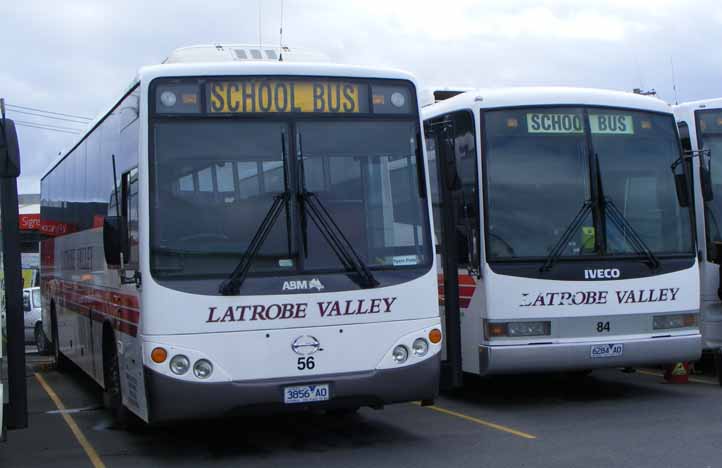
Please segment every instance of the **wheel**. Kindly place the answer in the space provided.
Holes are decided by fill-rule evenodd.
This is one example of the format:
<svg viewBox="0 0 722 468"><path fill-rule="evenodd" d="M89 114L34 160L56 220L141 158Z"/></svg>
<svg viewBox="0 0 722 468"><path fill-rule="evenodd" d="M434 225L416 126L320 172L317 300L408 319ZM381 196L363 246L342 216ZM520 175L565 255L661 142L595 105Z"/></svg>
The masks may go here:
<svg viewBox="0 0 722 468"><path fill-rule="evenodd" d="M50 343L45 335L42 327L42 323L36 323L34 331L34 336L37 349L40 355L48 355L50 348Z"/></svg>
<svg viewBox="0 0 722 468"><path fill-rule="evenodd" d="M123 403L117 346L114 338L109 338L110 342L105 344L104 348L106 351L103 355L105 384L104 398L104 406L110 410L114 422L114 426L119 429L132 429L136 427L138 420L135 416Z"/></svg>
<svg viewBox="0 0 722 468"><path fill-rule="evenodd" d="M63 371L69 370L70 366L70 362L68 358L63 355L60 350L58 329L56 313L54 307L52 305L51 314L52 354L54 355L56 370Z"/></svg>

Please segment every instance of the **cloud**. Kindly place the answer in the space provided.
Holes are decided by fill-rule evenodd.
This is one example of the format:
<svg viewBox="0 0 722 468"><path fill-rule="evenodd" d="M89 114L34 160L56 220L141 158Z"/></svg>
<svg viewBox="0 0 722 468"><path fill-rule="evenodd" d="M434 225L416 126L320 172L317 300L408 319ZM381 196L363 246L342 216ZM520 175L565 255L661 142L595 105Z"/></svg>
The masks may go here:
<svg viewBox="0 0 722 468"><path fill-rule="evenodd" d="M669 0L616 0L580 2L576 0L508 0L504 1L448 0L444 2L421 0L286 0L284 4L284 43L323 50L336 61L403 68L415 73L423 84L477 86L560 85L601 87L630 90L635 87L655 88L664 99L673 100L671 63L673 58L679 98L688 100L721 95L722 59L715 46L722 42L722 9L713 1L696 2L693 8L686 3ZM161 62L175 47L198 43L258 41L258 1L220 0L202 3L190 0L67 0L60 6L52 0L35 0L31 2L17 2L0 17L0 30L17 39L0 45L3 66L0 70L0 94L10 103L75 114L95 116L109 106L142 65ZM72 136L24 127L19 129L23 160L22 191L36 186L39 175L59 151L72 143ZM277 44L280 21L280 0L263 0L263 41Z"/></svg>

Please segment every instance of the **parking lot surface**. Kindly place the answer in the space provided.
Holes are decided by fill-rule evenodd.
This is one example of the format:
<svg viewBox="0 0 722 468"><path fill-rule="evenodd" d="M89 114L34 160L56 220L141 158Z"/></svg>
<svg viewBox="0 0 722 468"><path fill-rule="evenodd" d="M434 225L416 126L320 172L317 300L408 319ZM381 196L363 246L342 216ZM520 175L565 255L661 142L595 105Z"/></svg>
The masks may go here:
<svg viewBox="0 0 722 468"><path fill-rule="evenodd" d="M95 466L120 467L164 466L345 467L579 467L722 467L722 390L712 378L696 377L686 385L667 384L656 371L625 373L618 370L598 371L587 377L531 376L472 380L460 391L442 395L432 408L409 403L390 406L380 411L361 409L357 415L343 417L321 414L306 414L247 418L138 429L132 433L114 429L102 403L101 391L80 372L59 373L52 368L50 359L30 355L28 377L30 429L10 432L8 443L0 446L0 467L72 467Z"/></svg>

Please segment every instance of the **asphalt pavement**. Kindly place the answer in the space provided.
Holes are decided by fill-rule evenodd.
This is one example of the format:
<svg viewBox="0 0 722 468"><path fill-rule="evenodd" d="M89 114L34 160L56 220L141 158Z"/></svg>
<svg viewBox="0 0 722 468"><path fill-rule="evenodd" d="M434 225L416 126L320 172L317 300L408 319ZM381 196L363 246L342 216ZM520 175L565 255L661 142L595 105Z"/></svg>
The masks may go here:
<svg viewBox="0 0 722 468"><path fill-rule="evenodd" d="M696 376L686 385L666 384L657 371L622 372L618 370L597 371L585 378L554 375L471 379L462 390L442 395L432 408L409 403L389 406L382 410L362 409L355 415L343 417L321 414L285 415L190 423L158 428L146 427L131 432L114 429L108 414L102 407L101 391L79 371L58 373L48 358L30 354L28 378L30 428L10 432L7 444L0 445L0 468L39 467L251 466L256 467L412 467L722 467L722 390L713 378Z"/></svg>

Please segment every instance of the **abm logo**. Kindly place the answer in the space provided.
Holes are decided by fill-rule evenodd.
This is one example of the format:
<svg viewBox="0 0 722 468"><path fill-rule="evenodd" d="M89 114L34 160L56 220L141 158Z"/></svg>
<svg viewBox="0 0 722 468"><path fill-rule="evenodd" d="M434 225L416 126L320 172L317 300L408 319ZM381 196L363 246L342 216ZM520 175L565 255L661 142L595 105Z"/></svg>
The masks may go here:
<svg viewBox="0 0 722 468"><path fill-rule="evenodd" d="M283 291L290 290L302 290L315 289L319 291L323 290L325 287L318 278L314 278L310 280L298 280L284 281L282 289Z"/></svg>

